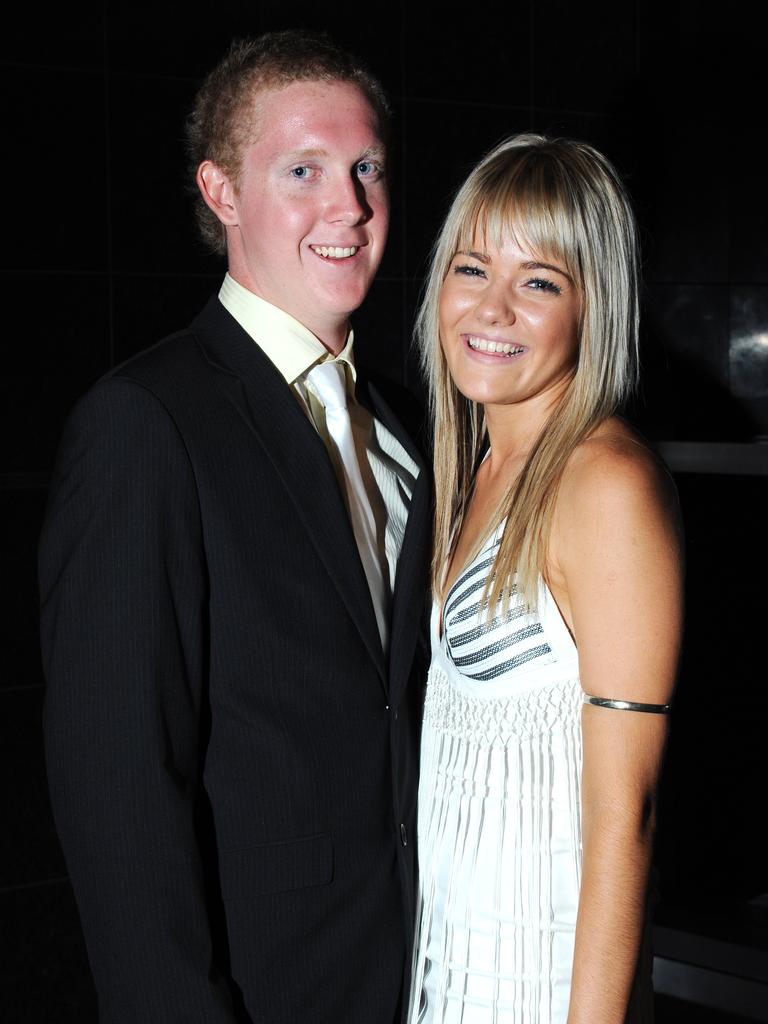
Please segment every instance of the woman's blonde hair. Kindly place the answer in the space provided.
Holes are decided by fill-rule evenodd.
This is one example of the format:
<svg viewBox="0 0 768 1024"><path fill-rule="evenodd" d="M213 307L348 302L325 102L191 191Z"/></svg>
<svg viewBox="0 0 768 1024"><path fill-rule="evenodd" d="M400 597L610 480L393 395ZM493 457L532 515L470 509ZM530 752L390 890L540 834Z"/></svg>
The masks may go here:
<svg viewBox="0 0 768 1024"><path fill-rule="evenodd" d="M436 502L432 579L435 592L440 590L442 577L471 498L474 475L488 443L482 407L461 395L450 376L439 338L439 303L441 288L455 252L471 250L476 235L497 248L510 237L537 258L560 261L582 295L577 363L567 389L538 437L518 478L511 484L490 525L490 533L506 522L486 596L491 609L500 598L506 605L515 586L528 608L535 609L539 581L545 574L546 555L558 485L569 456L607 416L611 416L635 384L637 369L638 293L638 255L634 216L617 172L603 155L586 143L521 133L502 142L476 166L457 194L435 244L415 331L428 386L433 425Z"/></svg>

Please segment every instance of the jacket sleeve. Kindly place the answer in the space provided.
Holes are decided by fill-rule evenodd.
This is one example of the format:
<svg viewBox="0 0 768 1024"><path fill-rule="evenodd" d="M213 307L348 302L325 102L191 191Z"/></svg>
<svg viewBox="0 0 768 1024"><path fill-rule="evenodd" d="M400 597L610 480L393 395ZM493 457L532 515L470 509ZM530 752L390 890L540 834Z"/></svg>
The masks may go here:
<svg viewBox="0 0 768 1024"><path fill-rule="evenodd" d="M62 442L40 546L41 636L47 687L45 714L46 757L54 815L76 895L99 999L100 1021L111 1024L142 1021L218 1024L235 1021L228 982L215 964L197 829L206 713L207 577L198 495L190 459L171 415L151 392L130 380L110 379L94 388L72 413Z"/></svg>

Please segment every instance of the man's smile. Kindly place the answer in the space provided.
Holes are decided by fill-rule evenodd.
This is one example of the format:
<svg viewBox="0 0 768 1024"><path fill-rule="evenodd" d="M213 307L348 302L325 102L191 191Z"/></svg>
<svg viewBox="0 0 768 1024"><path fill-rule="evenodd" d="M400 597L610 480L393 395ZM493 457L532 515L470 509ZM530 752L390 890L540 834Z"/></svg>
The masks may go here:
<svg viewBox="0 0 768 1024"><path fill-rule="evenodd" d="M338 246L310 245L311 250L325 259L344 259L355 255L359 251L360 246L352 246L342 247Z"/></svg>

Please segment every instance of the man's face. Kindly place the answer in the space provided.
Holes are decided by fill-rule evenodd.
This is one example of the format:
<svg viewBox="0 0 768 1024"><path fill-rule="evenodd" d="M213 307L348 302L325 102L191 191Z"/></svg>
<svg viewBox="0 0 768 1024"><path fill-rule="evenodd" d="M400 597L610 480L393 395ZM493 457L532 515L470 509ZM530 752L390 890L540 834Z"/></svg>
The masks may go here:
<svg viewBox="0 0 768 1024"><path fill-rule="evenodd" d="M254 141L243 150L239 184L232 194L233 221L227 228L229 271L240 284L297 318L334 352L343 345L349 314L362 303L382 257L388 229L388 198L384 172L385 153L374 111L363 93L351 83L297 82L286 87L258 93L255 105Z"/></svg>

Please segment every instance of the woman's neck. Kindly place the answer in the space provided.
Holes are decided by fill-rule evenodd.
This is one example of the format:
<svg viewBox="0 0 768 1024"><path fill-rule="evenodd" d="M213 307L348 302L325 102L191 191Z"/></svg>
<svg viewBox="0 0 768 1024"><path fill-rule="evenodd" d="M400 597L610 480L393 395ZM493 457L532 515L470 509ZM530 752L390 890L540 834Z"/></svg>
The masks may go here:
<svg viewBox="0 0 768 1024"><path fill-rule="evenodd" d="M558 395L554 400L545 396L540 396L528 402L518 404L485 406L484 412L492 460L496 466L525 461L562 396Z"/></svg>

